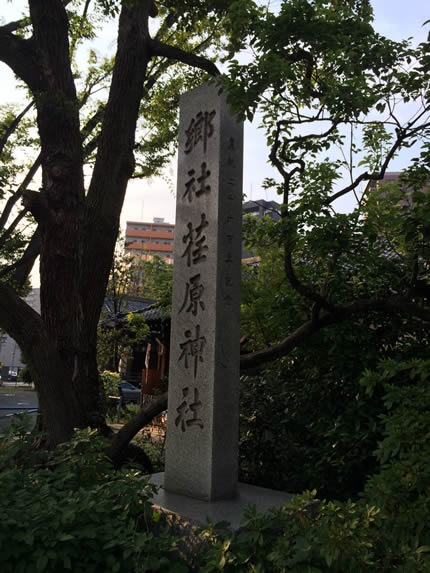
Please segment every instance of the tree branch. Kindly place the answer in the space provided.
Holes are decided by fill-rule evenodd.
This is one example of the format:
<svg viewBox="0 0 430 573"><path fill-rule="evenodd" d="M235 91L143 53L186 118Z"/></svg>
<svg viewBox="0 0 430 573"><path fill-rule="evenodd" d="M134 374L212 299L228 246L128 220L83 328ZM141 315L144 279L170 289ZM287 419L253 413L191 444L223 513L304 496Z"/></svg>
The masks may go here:
<svg viewBox="0 0 430 573"><path fill-rule="evenodd" d="M12 235L18 225L22 220L28 212L27 209L22 209L15 218L10 225L0 236L0 251Z"/></svg>
<svg viewBox="0 0 430 573"><path fill-rule="evenodd" d="M45 223L48 221L53 221L53 219L49 207L49 203L46 194L32 190L27 189L22 192L22 202L24 206L26 211L30 211L30 212L38 223Z"/></svg>
<svg viewBox="0 0 430 573"><path fill-rule="evenodd" d="M150 42L151 55L154 56L165 57L168 59L176 60L196 68L202 69L211 75L216 76L220 75L220 71L215 64L206 58L192 53L186 52L178 47L170 46L153 38Z"/></svg>
<svg viewBox="0 0 430 573"><path fill-rule="evenodd" d="M333 313L335 312L335 306L328 302L326 298L322 296L311 287L302 283L296 275L292 262L292 256L290 250L285 249L284 264L285 273L292 287L301 295L315 302L319 308L323 308Z"/></svg>
<svg viewBox="0 0 430 573"><path fill-rule="evenodd" d="M32 91L41 90L43 86L42 77L42 71L40 67L40 62L37 56L33 40L20 38L7 29L7 25L0 28L0 60L10 67L12 71L28 85Z"/></svg>
<svg viewBox="0 0 430 573"><path fill-rule="evenodd" d="M5 132L3 136L0 141L0 156L9 138L14 132L23 118L27 113L33 106L34 102L30 102L18 116L16 116L10 125Z"/></svg>
<svg viewBox="0 0 430 573"><path fill-rule="evenodd" d="M363 181L377 181L383 179L390 162L397 151L401 147L405 140L416 135L420 131L427 128L430 124L428 123L423 124L412 129L412 127L423 114L423 112L411 122L409 122L405 128L396 128L397 137L386 157L379 171L375 173L364 172L349 185L341 190L337 192L327 199L324 204L329 205L336 200L354 189Z"/></svg>
<svg viewBox="0 0 430 573"><path fill-rule="evenodd" d="M286 122L278 121L275 138L270 154L270 158L274 166L277 168L283 179L283 203L285 207L282 211L281 216L283 220L287 220L289 216L289 202L290 182L293 175L298 172L303 173L305 169L305 163L303 159L299 158L290 158L286 157L285 147L292 139L285 141L279 153L281 127ZM291 249L285 244L284 265L285 273L292 287L303 296L315 302L317 306L314 309L314 321L321 307L329 311L333 311L333 306L322 296L311 287L302 283L298 278L293 267L292 262ZM333 131L337 126L340 121L333 121L333 125L323 134L303 136L303 139L315 137L323 137ZM298 165L289 171L285 170L284 164L290 164L293 163L298 163ZM280 152L281 158L277 157Z"/></svg>
<svg viewBox="0 0 430 573"><path fill-rule="evenodd" d="M22 257L14 263L4 268L0 271L0 279L7 277L10 282L19 287L22 287L29 276L36 260L40 253L40 248L41 244L39 227L38 229L37 227ZM13 273L11 276L7 276L11 273Z"/></svg>
<svg viewBox="0 0 430 573"><path fill-rule="evenodd" d="M285 356L295 348L302 345L311 336L320 330L334 324L342 322L348 319L352 316L375 311L376 312L389 313L394 312L410 314L430 323L430 307L423 307L403 297L392 297L385 299L364 299L336 306L334 313L325 313L315 320L315 317L303 324L281 342L268 348L249 354L240 355L240 365L241 371L259 367L266 363Z"/></svg>
<svg viewBox="0 0 430 573"><path fill-rule="evenodd" d="M112 261L112 256L119 226L119 219L128 181L134 169L134 159L133 152L136 127L148 64L150 60L149 43L150 38L148 21L152 7L149 2L133 2L129 8L128 3L123 2L119 22L117 50L108 100L105 109L103 125L97 144L97 154L86 203L86 232L84 242L84 255L83 292L90 293L84 303L84 314L89 332L97 324ZM93 289L94 280L101 288Z"/></svg>
<svg viewBox="0 0 430 573"><path fill-rule="evenodd" d="M8 199L2 213L0 217L0 233L6 225L8 219L13 208L16 203L22 196L23 191L25 191L36 173L41 164L41 154L39 154L32 166L30 168L21 184L14 194Z"/></svg>
<svg viewBox="0 0 430 573"><path fill-rule="evenodd" d="M123 449L140 430L154 419L158 415L167 409L167 393L163 393L148 406L140 410L137 415L124 425L115 436L109 446L106 452L109 458L113 460L117 459Z"/></svg>
<svg viewBox="0 0 430 573"><path fill-rule="evenodd" d="M178 13L173 11L170 11L162 23L155 37L156 40L159 40L163 33L168 30L177 22L178 18Z"/></svg>
<svg viewBox="0 0 430 573"><path fill-rule="evenodd" d="M15 21L10 22L2 26L0 26L0 34L6 34L14 32L20 28L24 26L29 22L27 18L23 18L23 19Z"/></svg>
<svg viewBox="0 0 430 573"><path fill-rule="evenodd" d="M104 106L100 106L95 113L91 116L83 127L81 131L81 137L83 143L87 137L88 137L101 121L103 119L105 108L104 110Z"/></svg>

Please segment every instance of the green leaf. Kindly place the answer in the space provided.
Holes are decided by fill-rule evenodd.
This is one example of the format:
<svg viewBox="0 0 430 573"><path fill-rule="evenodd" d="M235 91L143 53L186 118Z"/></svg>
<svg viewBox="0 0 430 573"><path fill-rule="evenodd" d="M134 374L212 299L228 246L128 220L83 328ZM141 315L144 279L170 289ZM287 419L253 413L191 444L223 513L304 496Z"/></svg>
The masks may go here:
<svg viewBox="0 0 430 573"><path fill-rule="evenodd" d="M41 572L45 571L48 562L48 558L46 554L42 554L37 558L36 565L36 569Z"/></svg>

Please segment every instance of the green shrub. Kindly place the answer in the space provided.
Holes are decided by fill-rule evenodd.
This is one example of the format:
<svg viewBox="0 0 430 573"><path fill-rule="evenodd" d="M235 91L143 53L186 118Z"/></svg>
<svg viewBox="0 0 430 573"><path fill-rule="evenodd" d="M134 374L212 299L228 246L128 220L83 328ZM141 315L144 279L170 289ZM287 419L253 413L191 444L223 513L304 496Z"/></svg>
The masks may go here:
<svg viewBox="0 0 430 573"><path fill-rule="evenodd" d="M258 376L241 377L240 443L240 463L241 481L264 487L296 492L316 489L321 496L343 500L357 496L364 486L367 476L379 467L374 452L381 436L382 424L379 417L383 410L382 396L376 392L371 399L360 385L358 372L341 378L337 371L325 371L325 367L314 368L309 372L301 372L298 366L267 369Z"/></svg>
<svg viewBox="0 0 430 573"><path fill-rule="evenodd" d="M0 505L2 509L0 524L0 570L4 573L56 573L67 571L79 573L103 572L188 571L186 565L172 555L176 542L162 529L155 535L150 531L155 517L149 500L152 493L152 486L136 472L114 470L102 452L106 443L92 431L79 431L70 443L64 444L51 453L34 451L30 438L16 426L0 440Z"/></svg>
<svg viewBox="0 0 430 573"><path fill-rule="evenodd" d="M413 360L405 362L396 362L391 360L382 362L377 372L367 372L363 380L370 394L379 386L384 387L384 402L386 410L382 418L385 427L383 439L379 444L376 454L380 464L380 471L369 478L362 498L378 504L387 524L382 533L381 546L389 548L388 554L391 558L393 570L399 558L406 560L410 571L430 571L430 364L430 360ZM414 569L416 554L425 557L427 569Z"/></svg>
<svg viewBox="0 0 430 573"><path fill-rule="evenodd" d="M111 396L119 396L119 386L121 383L121 379L119 373L109 371L105 370L100 375L106 397Z"/></svg>
<svg viewBox="0 0 430 573"><path fill-rule="evenodd" d="M93 431L78 432L74 440L50 453L34 450L30 437L16 427L0 439L0 505L3 511L0 526L0 571L5 572L103 572L120 571L182 573L195 570L200 573L231 572L246 573L428 573L430 569L430 384L430 361L417 360L405 362L384 361L377 370L364 374L362 386L370 401L375 392L382 396L385 410L382 416L383 434L376 452L379 468L369 479L358 501L318 501L315 490L294 497L292 502L261 516L251 507L247 511L241 528L234 536L212 526L200 530L207 544L182 559L175 551L177 540L159 525L156 535L152 526L160 517L150 508L151 486L136 472L115 472L103 454L104 442Z"/></svg>
<svg viewBox="0 0 430 573"><path fill-rule="evenodd" d="M430 566L430 361L414 360L406 362L384 361L376 371L366 373L361 382L369 397L383 389L385 412L382 416L384 432L376 453L380 468L368 480L364 491L357 502L336 502L318 501L312 491L295 498L283 507L266 515L259 515L252 509L247 512L242 530L232 537L218 532L213 527L202 531L208 540L208 550L201 559L199 569L200 573L231 572L271 572L317 573L321 572L358 573L429 573Z"/></svg>
<svg viewBox="0 0 430 573"><path fill-rule="evenodd" d="M146 431L139 435L135 441L137 446L143 449L148 456L151 462L153 473L164 471L165 447L165 435L153 437L150 431Z"/></svg>
<svg viewBox="0 0 430 573"><path fill-rule="evenodd" d="M30 372L27 366L23 366L25 367L21 369L19 373L19 380L24 383L30 385L33 383L32 377Z"/></svg>

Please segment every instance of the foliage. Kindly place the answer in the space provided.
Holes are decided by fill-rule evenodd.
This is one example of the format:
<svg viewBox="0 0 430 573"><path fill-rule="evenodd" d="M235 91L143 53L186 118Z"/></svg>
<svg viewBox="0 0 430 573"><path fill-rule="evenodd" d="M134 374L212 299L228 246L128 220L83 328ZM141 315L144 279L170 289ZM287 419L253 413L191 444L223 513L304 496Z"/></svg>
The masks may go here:
<svg viewBox="0 0 430 573"><path fill-rule="evenodd" d="M118 372L120 360L125 359L130 355L133 347L141 346L148 338L150 330L143 317L134 313L127 313L128 297L137 294L136 289L140 277L139 264L132 256L123 253L122 237L118 239L110 274L106 294L110 311L103 310L98 328L97 350L98 356L98 363L100 368L111 368Z"/></svg>
<svg viewBox="0 0 430 573"><path fill-rule="evenodd" d="M368 394L374 393L378 387L383 390L385 410L383 417L384 435L376 452L380 468L369 479L359 502L322 501L317 499L315 491L296 496L285 506L266 515L258 515L253 507L246 512L242 528L233 538L218 532L212 527L204 531L211 545L199 570L204 573L219 571L304 572L378 572L401 571L407 573L427 572L430 567L430 478L430 443L428 439L428 418L430 410L430 362L426 360L412 360L404 362L385 361L374 371L368 371L361 381Z"/></svg>
<svg viewBox="0 0 430 573"><path fill-rule="evenodd" d="M147 340L150 332L150 328L146 323L144 317L136 313L131 313L131 312L127 314L127 326L130 332L133 336L134 342L136 345L140 345Z"/></svg>
<svg viewBox="0 0 430 573"><path fill-rule="evenodd" d="M2 211L0 218L0 279L10 281L12 276L8 269L21 258L28 242L29 234L32 230L33 218L27 214L19 214L19 210L14 205L14 197L17 187L31 165L28 159L35 152L39 143L32 128L34 118L31 119L25 114L14 129L15 119L19 113L18 106L6 105L0 107L0 204ZM10 225L6 225L6 213L10 210ZM18 289L21 295L28 291L28 283L25 289ZM20 153L16 152L19 147Z"/></svg>
<svg viewBox="0 0 430 573"><path fill-rule="evenodd" d="M119 387L121 380L119 373L104 370L100 375L106 397L109 396L119 396Z"/></svg>
<svg viewBox="0 0 430 573"><path fill-rule="evenodd" d="M0 438L0 490L2 513L0 543L0 561L2 572L54 572L71 570L88 572L111 571L119 572L170 571L180 573L188 570L173 553L176 541L161 528L155 536L151 531L157 515L153 513L149 500L153 490L149 483L135 472L115 471L102 453L105 442L92 431L86 430L78 432L71 442L58 447L55 451L43 454L33 449L31 440L21 428L14 427Z"/></svg>
<svg viewBox="0 0 430 573"><path fill-rule="evenodd" d="M171 306L171 297L173 277L173 268L160 257L156 256L150 261L143 261L123 253L122 237L119 237L106 293L112 312L103 311L98 329L98 363L101 368L108 367L118 370L120 360L128 357L133 349L138 347L146 342L150 333L150 329L145 320L139 313L126 312L129 296L140 296L155 300L155 304L161 308L163 313L169 313Z"/></svg>
<svg viewBox="0 0 430 573"><path fill-rule="evenodd" d="M24 383L30 385L33 383L31 376L31 374L27 366L24 366L19 372L19 380Z"/></svg>
<svg viewBox="0 0 430 573"><path fill-rule="evenodd" d="M428 324L417 316L380 313L365 311L341 320L326 328L316 330L296 344L294 337L306 325L312 325L313 308L285 276L283 248L278 245L282 226L277 223L252 219L245 222L245 235L262 262L256 267L245 267L242 280L242 333L247 339L245 350L251 351L288 341L293 342L286 356L255 376L243 376L241 382L241 479L264 486L294 491L317 488L321 495L341 499L357 495L376 463L374 451L381 434L382 393L378 390L370 397L359 382L365 369L374 369L382 358L397 360L426 357L428 353ZM406 262L399 253L409 256L408 233L425 226L429 211L428 197L422 193L415 193L419 198L411 207L398 203L403 191L391 183L389 194L386 187L370 196L366 206L366 216L361 218L356 212L338 217L342 224L330 231L327 222L322 230L320 220L313 219L314 226L297 239L295 269L304 284L316 284L322 280L326 283L325 292L332 291L339 301L382 299L407 288ZM425 261L428 233L422 231L419 239L412 239ZM324 265L323 260L331 248L337 267Z"/></svg>
<svg viewBox="0 0 430 573"><path fill-rule="evenodd" d="M382 315L396 315L397 326L406 320L412 333L418 323L428 324L429 193L423 193L429 181L428 151L430 103L428 89L429 74L428 41L413 47L410 41L394 42L376 32L372 25L371 2L327 2L323 0L284 0L277 9L261 9L253 2L236 3L238 22L235 35L239 46L252 48L253 58L229 59L229 73L224 79L233 108L244 117L257 117L265 133L275 177L265 180L264 187L277 192L281 197L277 221L248 218L244 225L246 242L261 259L260 267L245 273L242 315L249 356L241 357L244 369L261 366L274 358L287 355L322 329L347 321L355 326L367 315L367 324L387 321ZM397 156L404 157L404 171L395 183L384 185L382 180L389 170L391 162ZM410 161L412 148L419 151L419 156ZM347 214L341 200L348 199ZM276 287L270 289L269 273Z"/></svg>
<svg viewBox="0 0 430 573"><path fill-rule="evenodd" d="M164 571L174 573L197 570L201 573L220 571L257 572L292 572L387 573L393 571L408 573L426 573L430 566L430 528L429 477L430 443L428 439L428 418L430 410L430 362L426 360L385 361L362 377L361 385L369 397L381 390L383 397L383 435L376 452L378 466L358 501L327 501L319 499L314 491L296 496L288 503L261 516L251 506L245 513L241 528L234 536L227 533L224 524L210 525L199 532L206 541L197 552L190 553L183 559L174 551L177 540L162 528L152 533L153 521L159 519L148 504L152 489L134 472L114 472L102 453L103 440L88 430L79 432L73 440L50 453L34 450L30 436L16 427L0 439L0 488L3 511L0 560L3 571L56 571L69 568L88 571Z"/></svg>
<svg viewBox="0 0 430 573"><path fill-rule="evenodd" d="M258 110L270 149L270 161L279 174L264 185L282 195L278 221L248 217L244 222L245 242L261 262L243 270L241 316L243 344L242 371L251 375L242 378L241 455L242 479L292 492L305 488L339 499L357 495L377 462L373 452L381 435L382 391L368 396L359 382L365 369L374 369L381 358L402 361L427 357L430 289L428 269L430 200L428 152L428 48L428 42L413 48L407 42L393 43L372 30L370 5L357 2L342 3L335 11L329 2L282 2L279 13L248 10L248 40L256 51L251 63L231 62L230 97L237 110L251 118ZM381 182L393 157L416 144L418 136L423 144L419 156L391 183ZM410 123L398 120L398 109L413 100L417 110ZM338 199L352 194L348 214L336 208ZM253 367L265 368L254 377ZM290 27L295 36L284 36Z"/></svg>
<svg viewBox="0 0 430 573"><path fill-rule="evenodd" d="M171 310L172 289L173 281L173 265L169 264L159 256L155 256L149 261L141 261L139 264L140 279L139 292L142 296L155 299L157 305L165 315L169 315Z"/></svg>
<svg viewBox="0 0 430 573"><path fill-rule="evenodd" d="M153 470L153 472L163 472L164 470L165 443L166 435L159 435L155 437L152 434L151 430L141 433L135 440L136 444L143 449L150 459Z"/></svg>
<svg viewBox="0 0 430 573"><path fill-rule="evenodd" d="M429 542L428 471L430 460L427 433L421 421L428 416L428 384L420 387L420 375L428 379L428 335L430 288L428 269L430 196L428 192L429 178L429 43L394 42L377 34L372 26L372 11L369 2L290 1L281 2L278 10L259 10L253 2L241 3L240 21L247 33L236 39L242 47L252 47L253 58L230 61L227 83L231 105L245 118L258 117L266 133L270 162L278 173L264 185L280 194L279 221L246 219L244 227L246 241L261 262L243 271L242 332L246 341L241 359L242 371L250 373L241 379L241 478L260 484L296 492L308 488L336 499L356 498L368 482L361 500L322 503L315 519L308 507L315 496L300 498L275 518L251 518L235 539L218 538L218 551L204 571L220 570L257 571L428 571ZM403 153L405 169L395 183L382 184L393 158ZM379 377L378 363L385 358L386 381L403 377L404 393L383 383L368 384ZM419 155L411 161L404 151L415 147ZM338 206L340 198L349 198L349 212Z"/></svg>
<svg viewBox="0 0 430 573"><path fill-rule="evenodd" d="M415 550L430 553L430 450L428 428L430 409L430 393L429 389L430 371L430 360L426 360L395 361L391 360L382 362L376 372L365 372L362 382L371 396L381 386L384 390L384 404L386 410L382 417L384 425L384 434L376 452L381 468L380 472L369 478L363 497L377 504L390 521L390 534L398 543L402 551Z"/></svg>
<svg viewBox="0 0 430 573"><path fill-rule="evenodd" d="M287 491L301 491L309 487L317 488L320 495L344 499L358 496L369 472L375 469L376 461L373 453L381 430L378 420L378 401L365 400L360 392L351 396L354 379L348 380L348 386L342 388L340 384L336 385L331 377L326 377L330 385L321 387L317 374L310 380L277 378L273 372L265 372L264 376L242 380L240 450L240 480L257 485Z"/></svg>

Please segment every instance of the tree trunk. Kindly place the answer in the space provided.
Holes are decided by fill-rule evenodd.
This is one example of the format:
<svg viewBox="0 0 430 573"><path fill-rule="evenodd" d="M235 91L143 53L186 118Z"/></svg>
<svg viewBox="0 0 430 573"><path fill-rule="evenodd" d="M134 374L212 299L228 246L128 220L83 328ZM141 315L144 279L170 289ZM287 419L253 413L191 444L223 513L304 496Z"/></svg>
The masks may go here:
<svg viewBox="0 0 430 573"><path fill-rule="evenodd" d="M69 54L68 17L63 0L29 0L30 16L33 34L29 39L22 38L6 26L0 27L0 57L27 85L34 95L41 145L42 191L23 191L23 202L37 221L40 240L41 318L10 289L0 283L0 293L5 295L0 302L0 325L15 338L25 354L39 394L39 402L51 443L55 444L69 438L74 428L88 425L104 427L104 398L99 379L96 354L97 328L111 266L127 184L134 170L133 152L138 115L148 64L152 56L172 57L213 72L217 68L203 58L187 56L180 50L172 50L149 37L148 18L157 14L153 0L122 1L119 22L117 50L109 94L98 144L97 154L90 186L86 195L83 180L83 155L78 102Z"/></svg>
<svg viewBox="0 0 430 573"><path fill-rule="evenodd" d="M42 412L49 442L53 445L69 439L72 435L75 427L82 427L84 423L84 413L72 388L70 374L61 358L54 342L49 336L41 317L21 299L15 293L10 287L0 283L0 315L2 319L2 325L24 351L28 364L38 395L40 412Z"/></svg>
<svg viewBox="0 0 430 573"><path fill-rule="evenodd" d="M79 117L79 106L70 63L68 33L68 18L61 0L29 0L33 36L29 42L11 34L4 40L10 43L3 55L13 69L28 85L36 95L37 120L41 143L42 192L27 191L23 195L23 202L37 220L40 237L41 319L12 290L0 284L4 296L0 304L0 324L15 338L25 354L38 391L40 407L51 444L70 438L74 427L104 426L104 398L99 379L96 353L97 327L106 287L119 225L119 219L128 180L134 169L133 151L135 132L147 66L150 59L148 19L153 7L150 0L130 4L123 2L120 18L116 59L91 185L86 197L83 182L83 156Z"/></svg>

